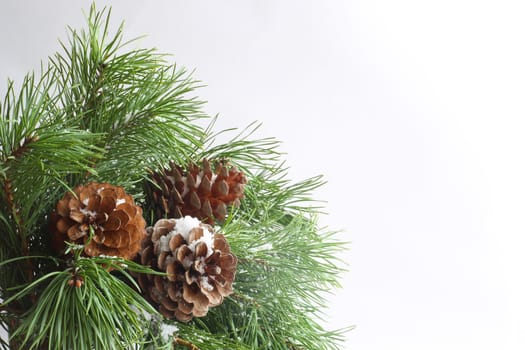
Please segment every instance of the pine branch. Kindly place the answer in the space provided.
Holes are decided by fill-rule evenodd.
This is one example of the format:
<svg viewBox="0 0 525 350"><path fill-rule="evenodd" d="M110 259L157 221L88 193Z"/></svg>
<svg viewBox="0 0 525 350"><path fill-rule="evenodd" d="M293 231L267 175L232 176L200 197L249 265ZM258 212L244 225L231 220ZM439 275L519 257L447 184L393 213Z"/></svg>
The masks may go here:
<svg viewBox="0 0 525 350"><path fill-rule="evenodd" d="M143 272L148 271L135 264L117 259L103 258L95 259L78 258L69 269L48 274L19 292L26 293L45 280L52 279L41 295L39 301L29 312L11 338L20 338L22 348L26 345L28 349L36 349L45 344L62 344L61 347L75 349L128 349L142 343L146 330L142 318L143 314L157 314L150 305L145 302L135 290L109 272L107 268L123 271L123 264ZM135 284L129 275L125 278L133 284ZM105 331L100 331L100 326L107 327Z"/></svg>
<svg viewBox="0 0 525 350"><path fill-rule="evenodd" d="M336 253L346 247L333 239L333 234L319 232L315 218L316 209L307 205L302 208L297 203L308 203L309 191L321 183L312 181L288 185L278 194L261 199L256 196L262 191L254 191L252 197L248 188L252 185L267 188L269 193L273 192L274 181L279 182L283 181L281 176L276 179L261 177L254 185L251 178L246 189L247 196L239 209L222 229L227 236L233 251L238 255L239 265L234 288L236 293L219 308L211 310L208 316L202 320L204 326L213 333L228 334L235 339L241 339L248 347L262 349L337 349L341 331L326 332L314 320L326 305L322 295L338 286L338 277L344 263L337 261ZM275 189L284 187L280 184Z"/></svg>
<svg viewBox="0 0 525 350"><path fill-rule="evenodd" d="M336 255L346 245L333 240L333 234L320 232L315 218L321 207L318 201L313 200L311 192L324 184L320 176L294 183L287 179L287 169L280 161L276 141L272 139L250 140L257 127L255 124L223 144L214 145L219 134L214 134L208 129L210 136L205 143L207 147L194 158L225 159L247 172L249 179L241 205L222 228L239 259L239 267L234 288L236 292L218 308L212 309L206 318L196 321L196 325L215 334L228 334L231 339L238 339L249 348L267 349L337 349L343 330L330 332L325 330L315 321L326 306L323 293L330 292L339 285L338 278L343 269L344 263L337 260Z"/></svg>
<svg viewBox="0 0 525 350"><path fill-rule="evenodd" d="M124 51L130 42L123 42L121 26L111 40L108 33L109 11L104 18L104 11L97 13L93 6L88 16L88 32L70 30L69 45L62 44L65 54L56 54L50 59L59 73L57 83L64 92L61 102L69 117L67 122L82 129L103 133L96 145L106 150L105 156L97 162L97 179L120 184L133 194L140 194L139 190L134 187L135 183L145 177L148 169L156 169L170 161L187 162L193 149L202 147L203 130L192 122L204 116L200 110L202 103L193 97L186 97L199 86L185 70L166 64L164 56L152 50L135 49Z"/></svg>
<svg viewBox="0 0 525 350"><path fill-rule="evenodd" d="M40 229L45 225L47 213L51 211L49 197L54 202L54 196L63 183L63 178L67 175L91 170L86 158L95 156L94 149L89 142L92 135L86 133L64 128L60 122L56 107L56 98L50 95L53 91L53 70L47 69L38 78L33 74L26 76L17 94L14 85L10 82L3 102L0 106L0 168L2 169L0 181L3 190L0 196L0 228L2 232L0 250L0 257L5 260L15 256L27 256L42 246L43 241ZM38 262L28 260L10 269L1 268L0 288L4 298L9 296L8 288L32 281L36 275L34 266L38 266ZM35 302L33 296L29 303Z"/></svg>
<svg viewBox="0 0 525 350"><path fill-rule="evenodd" d="M279 159L281 154L278 150L280 142L273 138L251 139L262 124L254 122L239 132L235 128L214 132L214 127L217 119L215 116L210 123L206 131L206 138L203 142L203 149L196 150L195 159L221 159L229 161L247 174L251 174L256 170L274 172L279 166ZM224 139L230 132L237 132L234 136L221 143L216 142L219 139Z"/></svg>

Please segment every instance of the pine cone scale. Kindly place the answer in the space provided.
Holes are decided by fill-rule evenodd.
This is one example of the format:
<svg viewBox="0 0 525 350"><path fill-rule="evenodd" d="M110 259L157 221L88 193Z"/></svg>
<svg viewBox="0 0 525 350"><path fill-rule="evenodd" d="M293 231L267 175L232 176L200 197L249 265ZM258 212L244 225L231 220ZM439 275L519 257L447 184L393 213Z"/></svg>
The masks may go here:
<svg viewBox="0 0 525 350"><path fill-rule="evenodd" d="M179 297L178 308L180 311L186 315L191 315L193 308L193 304L191 303L186 302L185 300Z"/></svg>
<svg viewBox="0 0 525 350"><path fill-rule="evenodd" d="M211 193L212 185L212 183L208 177L209 176L204 175L202 178L200 185L198 188L198 194L203 196L208 194Z"/></svg>
<svg viewBox="0 0 525 350"><path fill-rule="evenodd" d="M103 213L110 214L113 210L115 207L116 201L112 198L107 196L102 198L100 202L99 210L103 212Z"/></svg>
<svg viewBox="0 0 525 350"><path fill-rule="evenodd" d="M81 238L86 235L86 232L82 232L79 228L78 226L71 226L67 231L67 235L71 241L75 241Z"/></svg>
<svg viewBox="0 0 525 350"><path fill-rule="evenodd" d="M110 231L105 233L104 236L104 242L103 240L104 245L110 248L116 248L129 244L129 237L128 239L124 238L128 235L128 232L123 230L121 231Z"/></svg>
<svg viewBox="0 0 525 350"><path fill-rule="evenodd" d="M100 205L101 198L98 194L94 194L89 197L88 198L87 210L90 211L95 211ZM84 203L84 202L82 199L81 201Z"/></svg>
<svg viewBox="0 0 525 350"><path fill-rule="evenodd" d="M57 221L57 229L59 233L63 234L67 232L69 228L72 224L71 222L68 222L68 220L61 218Z"/></svg>
<svg viewBox="0 0 525 350"><path fill-rule="evenodd" d="M85 216L82 212L75 208L69 211L69 218L78 223L82 223L84 220Z"/></svg>

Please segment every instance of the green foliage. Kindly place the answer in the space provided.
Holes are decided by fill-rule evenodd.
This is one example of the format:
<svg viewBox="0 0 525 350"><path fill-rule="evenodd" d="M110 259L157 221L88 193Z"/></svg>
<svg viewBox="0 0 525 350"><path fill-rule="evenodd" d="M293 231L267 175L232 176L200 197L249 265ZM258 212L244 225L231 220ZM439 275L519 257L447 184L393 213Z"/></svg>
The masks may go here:
<svg viewBox="0 0 525 350"><path fill-rule="evenodd" d="M0 326L10 334L10 340L0 339L0 348L55 349L199 349L339 349L342 331L326 331L316 321L325 305L323 294L338 286L338 278L344 264L336 259L336 254L347 246L334 240L333 233L318 229L317 219L321 206L311 198L311 192L323 184L322 177L313 177L297 183L290 181L278 150L279 142L272 138L254 139L259 125L252 124L222 144L216 141L235 129L214 132L215 118L211 119L206 130L196 121L207 117L200 110L202 103L192 95L198 85L185 70L168 63L167 57L152 50L129 48L136 41L124 41L121 25L112 36L109 31L109 11L97 11L93 5L87 19L87 29L79 31L70 28L67 42L62 43L62 52L54 54L39 75L29 74L18 88L10 81L5 98L0 103L0 277ZM166 322L142 297L132 277L133 272L155 273L140 264L111 257L84 258L79 255L80 247L70 246L71 254L65 261L54 257L48 246L48 219L58 200L71 188L92 181L107 182L123 187L139 201L144 201L142 183L151 171L160 170L171 161L184 166L203 158L227 160L245 173L248 179L241 205L218 228L227 238L239 261L233 294L221 305L210 310L207 316L184 324ZM173 326L174 334L163 334Z"/></svg>
<svg viewBox="0 0 525 350"><path fill-rule="evenodd" d="M37 349L44 347L56 349L128 349L137 344L141 344L146 333L141 314L156 312L135 290L109 272L110 269L123 271L122 263L129 264L121 260L105 258L77 258L70 268L49 274L34 282L21 292L26 293L44 280L51 279L41 294L39 301L29 311L18 328L11 336L15 339L20 338L20 348ZM135 270L144 271L144 267L134 264ZM128 280L133 284L133 279L124 272ZM79 281L82 286L75 286L74 281ZM100 331L103 324L104 331Z"/></svg>
<svg viewBox="0 0 525 350"><path fill-rule="evenodd" d="M225 159L230 161L235 164L238 168L248 174L252 174L255 169L265 169L271 171L276 171L275 166L278 162L281 154L278 151L279 142L273 138L255 139L250 138L257 130L261 124L253 123L224 143L216 144L216 139L220 136L225 136L230 132L238 130L233 128L214 133L213 130L217 118L213 118L206 132L206 136L203 149L197 149L194 156L195 159Z"/></svg>
<svg viewBox="0 0 525 350"><path fill-rule="evenodd" d="M149 169L155 169L171 160L185 163L189 158L189 152L202 146L201 141L204 137L203 130L194 123L196 119L204 117L200 110L202 102L188 96L198 85L185 70L166 63L164 55L158 54L154 50L136 49L123 51L135 41L123 42L122 25L110 40L108 30L110 12L96 12L92 6L89 18L87 31L70 29L68 44L62 44L64 52L55 54L50 60L57 73L56 83L61 91L60 102L67 115L68 124L101 135L96 142L97 146L105 150L104 157L96 162L97 179L120 184L136 195L133 185L144 177Z"/></svg>
<svg viewBox="0 0 525 350"><path fill-rule="evenodd" d="M251 350L253 348L222 334L212 333L201 326L196 326L193 324L180 324L178 327L178 337L182 340L179 344L175 343L175 350L181 350L188 349L188 345L184 344L185 339L189 339L193 345L202 350L211 349L245 350Z"/></svg>

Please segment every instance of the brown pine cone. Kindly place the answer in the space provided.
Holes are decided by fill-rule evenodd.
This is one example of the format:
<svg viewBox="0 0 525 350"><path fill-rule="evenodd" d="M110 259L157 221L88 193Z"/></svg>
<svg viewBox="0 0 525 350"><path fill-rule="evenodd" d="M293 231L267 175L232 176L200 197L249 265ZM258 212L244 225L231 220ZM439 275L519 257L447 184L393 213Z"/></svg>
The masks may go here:
<svg viewBox="0 0 525 350"><path fill-rule="evenodd" d="M149 195L157 219L168 217L173 218L179 218L185 216L193 216L209 224L214 224L215 220L222 221L226 218L228 205L238 206L244 193L244 186L247 181L243 173L238 171L235 167L231 167L219 162L213 171L209 161L204 158L202 167L192 164L186 172L180 167L172 163L170 168L165 170L161 173L152 173L152 183L146 184L146 189Z"/></svg>
<svg viewBox="0 0 525 350"><path fill-rule="evenodd" d="M237 263L237 259L232 253L224 235L215 233L211 226L201 223L198 219L187 216L179 219L161 219L152 227L147 227L147 236L139 253L141 263L158 271L167 272L167 277L156 275L142 274L137 277L144 295L168 319L175 318L180 321L187 322L194 317L201 317L206 315L209 308L221 304L224 297L229 295L233 292L232 285L235 275Z"/></svg>
<svg viewBox="0 0 525 350"><path fill-rule="evenodd" d="M91 183L85 186L79 186L74 189L74 193L68 192L57 204L55 211L50 214L50 229L52 234L51 245L56 252L62 253L65 246L64 241L72 242L85 245L84 253L89 256L105 255L122 257L128 259L134 258L139 250L141 241L145 236L145 221L142 215L142 209L136 205L132 197L124 192L124 188L105 183Z"/></svg>

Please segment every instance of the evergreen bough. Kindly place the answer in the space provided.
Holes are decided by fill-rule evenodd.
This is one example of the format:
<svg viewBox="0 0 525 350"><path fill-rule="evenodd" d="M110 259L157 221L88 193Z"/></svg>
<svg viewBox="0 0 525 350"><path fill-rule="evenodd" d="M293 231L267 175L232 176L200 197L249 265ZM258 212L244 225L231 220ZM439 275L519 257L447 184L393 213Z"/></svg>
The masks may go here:
<svg viewBox="0 0 525 350"><path fill-rule="evenodd" d="M201 111L202 102L192 95L199 84L185 70L167 62L167 57L153 50L128 48L133 41L123 42L122 25L112 37L109 32L110 10L97 11L93 4L87 17L87 29L79 31L70 28L67 42L61 43L62 51L50 57L39 74L29 73L18 87L10 80L0 107L0 292L0 324L9 337L0 340L1 349L287 349L340 349L343 330L327 331L316 321L326 304L323 294L337 287L342 263L335 257L346 245L335 240L332 233L319 228L317 218L320 209L310 197L311 191L322 185L321 176L294 183L287 179L287 169L280 159L277 141L272 138L252 139L255 123L226 143L216 144L217 135L232 131L214 132L214 122ZM239 261L233 292L221 305L211 309L207 316L183 323L166 320L144 299L133 277L134 273L160 273L134 262L114 257L85 257L80 254L82 248L70 243L68 259L57 256L49 248L49 216L59 199L78 185L94 181L120 185L142 205L147 225L153 225L150 207L142 187L151 172L163 169L171 162L182 166L205 159L226 160L244 172L248 180L241 204L217 227L227 238ZM71 286L72 276L82 276L82 285L77 288ZM207 119L209 127L201 127Z"/></svg>

